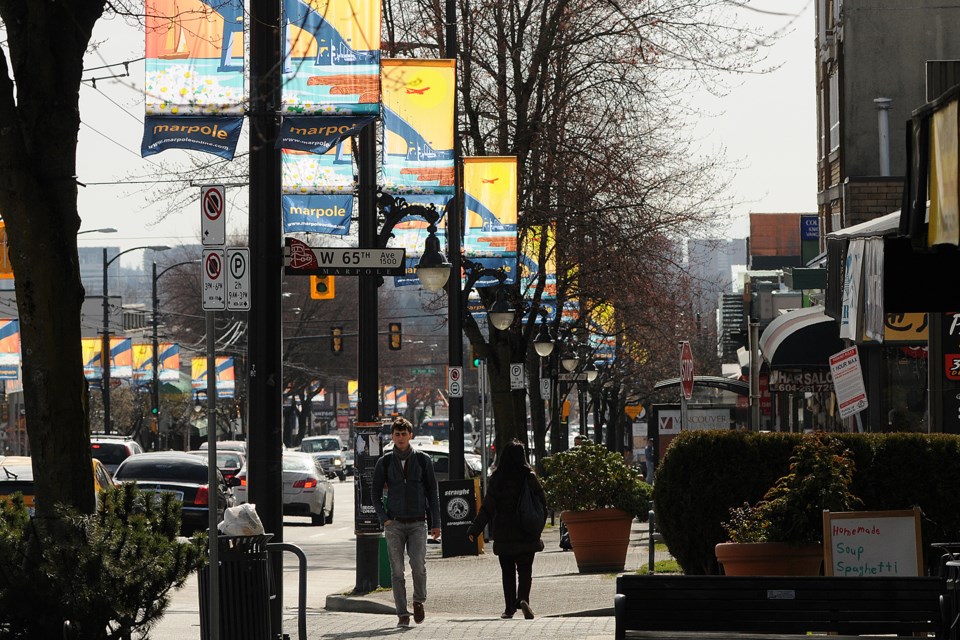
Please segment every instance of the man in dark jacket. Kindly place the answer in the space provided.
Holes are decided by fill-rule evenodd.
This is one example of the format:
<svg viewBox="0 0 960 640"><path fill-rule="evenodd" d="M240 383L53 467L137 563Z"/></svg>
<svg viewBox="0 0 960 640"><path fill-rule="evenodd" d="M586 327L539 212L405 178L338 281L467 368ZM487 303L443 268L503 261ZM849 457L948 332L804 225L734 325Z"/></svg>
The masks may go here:
<svg viewBox="0 0 960 640"><path fill-rule="evenodd" d="M376 464L372 481L374 504L379 520L384 528L391 568L392 588L400 627L409 626L410 614L408 610L404 573L404 550L409 556L414 586L413 601L413 616L416 623L421 623L425 616L423 605L426 599L426 552L427 528L432 539L440 537L440 516L438 487L431 459L425 453L414 450L410 444L413 435L411 422L399 417L392 424L393 450L380 458ZM384 486L387 490L386 506L383 501Z"/></svg>

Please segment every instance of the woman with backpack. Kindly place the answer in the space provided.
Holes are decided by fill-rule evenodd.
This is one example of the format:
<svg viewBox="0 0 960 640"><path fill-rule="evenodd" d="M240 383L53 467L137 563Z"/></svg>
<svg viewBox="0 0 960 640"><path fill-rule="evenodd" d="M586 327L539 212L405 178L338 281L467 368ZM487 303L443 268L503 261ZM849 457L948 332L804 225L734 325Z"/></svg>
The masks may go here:
<svg viewBox="0 0 960 640"><path fill-rule="evenodd" d="M500 618L508 619L513 617L519 607L526 619L534 619L534 613L529 603L532 584L532 567L535 553L543 550L544 546L540 537L546 520L545 496L540 483L527 461L524 447L518 440L512 440L503 448L498 465L489 480L486 494L479 512L466 535L471 542L481 533L488 522L492 522L493 552L497 555L501 568L505 609Z"/></svg>

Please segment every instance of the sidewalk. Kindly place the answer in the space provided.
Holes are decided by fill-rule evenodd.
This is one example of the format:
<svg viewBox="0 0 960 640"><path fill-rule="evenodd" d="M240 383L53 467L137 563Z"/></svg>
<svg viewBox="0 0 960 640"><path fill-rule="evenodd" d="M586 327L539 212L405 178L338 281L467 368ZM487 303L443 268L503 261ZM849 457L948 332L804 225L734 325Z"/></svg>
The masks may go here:
<svg viewBox="0 0 960 640"><path fill-rule="evenodd" d="M543 535L545 551L536 555L531 603L537 617L534 621L524 620L520 612L513 620L500 620L499 615L504 610L499 564L489 544L482 555L442 559L440 544L428 544L427 564L428 586L425 623L405 629L398 629L391 589L385 589L359 596L348 595L355 585L351 580L324 597L311 596L306 616L307 636L310 640L341 638L377 638L398 633L426 640L464 640L498 638L522 638L526 640L608 640L614 636L613 602L616 586L615 574L578 574L573 552L559 549L559 528L548 526ZM198 611L193 606L171 608L149 635L154 640L197 640L200 636ZM625 570L632 571L646 566L648 555L646 523L634 522ZM293 640L299 640L296 608L284 608L283 631ZM412 593L412 580L407 572L408 593ZM669 558L665 552L656 559Z"/></svg>

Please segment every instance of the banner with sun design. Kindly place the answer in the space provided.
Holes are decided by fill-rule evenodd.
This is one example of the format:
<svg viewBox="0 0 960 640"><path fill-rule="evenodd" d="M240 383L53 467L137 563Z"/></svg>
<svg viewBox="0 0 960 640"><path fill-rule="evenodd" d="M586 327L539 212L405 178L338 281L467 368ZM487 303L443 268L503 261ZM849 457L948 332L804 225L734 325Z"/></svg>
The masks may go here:
<svg viewBox="0 0 960 640"><path fill-rule="evenodd" d="M281 40L283 44L282 91L282 114L287 115L378 115L380 94L381 5L379 0L282 0Z"/></svg>
<svg viewBox="0 0 960 640"><path fill-rule="evenodd" d="M382 62L382 115L383 123L382 160L382 183L384 192L399 194L448 194L454 192L454 161L453 138L455 83L455 60L440 60L389 59Z"/></svg>
<svg viewBox="0 0 960 640"><path fill-rule="evenodd" d="M517 255L517 157L468 157L463 159L464 223L464 253L467 258L486 257L503 257L507 254Z"/></svg>

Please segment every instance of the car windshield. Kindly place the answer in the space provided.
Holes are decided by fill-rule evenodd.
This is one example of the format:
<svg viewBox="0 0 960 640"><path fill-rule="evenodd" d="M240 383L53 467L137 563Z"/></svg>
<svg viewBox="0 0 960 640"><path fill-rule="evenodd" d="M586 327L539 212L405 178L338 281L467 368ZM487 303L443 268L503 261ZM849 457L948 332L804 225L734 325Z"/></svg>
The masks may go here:
<svg viewBox="0 0 960 640"><path fill-rule="evenodd" d="M206 465L190 464L182 461L170 460L143 460L139 456L129 458L118 470L115 477L118 481L145 480L186 482L200 484L207 484L208 474Z"/></svg>
<svg viewBox="0 0 960 640"><path fill-rule="evenodd" d="M128 449L125 443L115 442L95 442L91 444L91 455L105 464L116 465L124 461L129 455Z"/></svg>
<svg viewBox="0 0 960 640"><path fill-rule="evenodd" d="M334 451L339 451L341 448L339 441L335 439L321 439L317 440L306 440L301 443L301 450L307 452Z"/></svg>

